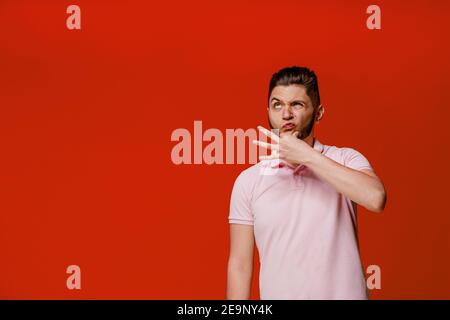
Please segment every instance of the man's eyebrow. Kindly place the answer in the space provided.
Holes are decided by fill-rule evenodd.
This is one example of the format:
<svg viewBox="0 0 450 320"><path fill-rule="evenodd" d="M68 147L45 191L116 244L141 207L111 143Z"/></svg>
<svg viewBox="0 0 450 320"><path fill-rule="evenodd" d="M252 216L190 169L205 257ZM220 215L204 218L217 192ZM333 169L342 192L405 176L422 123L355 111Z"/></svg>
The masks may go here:
<svg viewBox="0 0 450 320"><path fill-rule="evenodd" d="M300 102L304 104L308 104L306 102L300 99L296 99L294 100L290 103L299 102ZM281 100L275 97L274 96L271 100L271 102L274 100L278 101L279 103Z"/></svg>
<svg viewBox="0 0 450 320"><path fill-rule="evenodd" d="M295 102L300 102L306 104L306 102L300 99L295 99L297 100L292 101L292 103Z"/></svg>

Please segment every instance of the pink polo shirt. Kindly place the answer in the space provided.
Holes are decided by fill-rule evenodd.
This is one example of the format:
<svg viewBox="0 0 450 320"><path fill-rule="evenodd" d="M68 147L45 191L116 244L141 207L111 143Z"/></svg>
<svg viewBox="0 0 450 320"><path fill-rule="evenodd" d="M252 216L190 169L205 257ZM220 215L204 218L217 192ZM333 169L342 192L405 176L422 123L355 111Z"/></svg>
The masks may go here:
<svg viewBox="0 0 450 320"><path fill-rule="evenodd" d="M260 256L260 275L259 282L261 299L367 299L366 284L358 249L356 204L315 175L313 171L303 165L292 167L285 162L277 160L264 160L241 172L236 180L232 191L229 216L229 223L253 225L256 245ZM343 165L357 170L366 169L373 170L367 159L359 152L351 148L322 145L316 138L313 146L315 150Z"/></svg>

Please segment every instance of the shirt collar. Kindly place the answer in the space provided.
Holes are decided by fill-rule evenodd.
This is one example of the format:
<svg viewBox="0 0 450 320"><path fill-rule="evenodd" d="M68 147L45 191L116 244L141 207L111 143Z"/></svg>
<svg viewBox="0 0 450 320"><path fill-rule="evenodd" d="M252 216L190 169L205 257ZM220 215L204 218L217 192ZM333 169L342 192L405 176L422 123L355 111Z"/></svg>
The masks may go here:
<svg viewBox="0 0 450 320"><path fill-rule="evenodd" d="M282 160L278 159L273 159L275 160L271 160L270 166L273 168L278 167L285 167L285 166L294 170L295 171L303 170L306 166L301 164L297 165L298 166L293 166ZM323 144L316 138L314 138L314 142L313 148L319 152L322 153L324 148Z"/></svg>

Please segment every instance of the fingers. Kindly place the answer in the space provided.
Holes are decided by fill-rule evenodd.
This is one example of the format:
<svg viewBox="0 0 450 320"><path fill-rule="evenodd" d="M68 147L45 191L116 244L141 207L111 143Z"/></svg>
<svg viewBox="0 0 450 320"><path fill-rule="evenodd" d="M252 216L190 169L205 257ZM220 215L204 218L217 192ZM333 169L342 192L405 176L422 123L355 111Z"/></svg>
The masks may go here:
<svg viewBox="0 0 450 320"><path fill-rule="evenodd" d="M264 128L265 127L260 126L256 127L264 134L272 139L273 141L278 143L279 142L279 138L276 134L269 130Z"/></svg>
<svg viewBox="0 0 450 320"><path fill-rule="evenodd" d="M259 160L273 160L280 159L279 156L279 154L275 152L274 152L270 155L263 155L259 156Z"/></svg>
<svg viewBox="0 0 450 320"><path fill-rule="evenodd" d="M275 160L280 158L277 156L271 155L269 156L259 156L259 160Z"/></svg>
<svg viewBox="0 0 450 320"><path fill-rule="evenodd" d="M277 150L278 149L278 145L274 144L272 144L257 140L252 140L253 144L255 144L259 146L273 150Z"/></svg>
<svg viewBox="0 0 450 320"><path fill-rule="evenodd" d="M272 150L271 154L269 155L263 155L259 156L259 160L270 160L279 159L279 154L277 150Z"/></svg>

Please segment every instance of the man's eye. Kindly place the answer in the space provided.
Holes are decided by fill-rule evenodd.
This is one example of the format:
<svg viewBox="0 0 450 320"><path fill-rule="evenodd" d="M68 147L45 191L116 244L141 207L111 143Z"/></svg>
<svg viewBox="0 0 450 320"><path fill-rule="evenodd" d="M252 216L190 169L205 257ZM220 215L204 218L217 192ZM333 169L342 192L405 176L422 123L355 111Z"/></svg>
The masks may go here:
<svg viewBox="0 0 450 320"><path fill-rule="evenodd" d="M273 108L278 109L281 107L280 103L276 102L278 103L274 103L273 106Z"/></svg>

